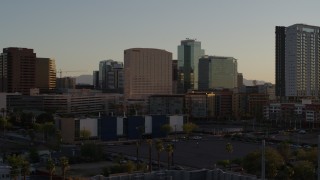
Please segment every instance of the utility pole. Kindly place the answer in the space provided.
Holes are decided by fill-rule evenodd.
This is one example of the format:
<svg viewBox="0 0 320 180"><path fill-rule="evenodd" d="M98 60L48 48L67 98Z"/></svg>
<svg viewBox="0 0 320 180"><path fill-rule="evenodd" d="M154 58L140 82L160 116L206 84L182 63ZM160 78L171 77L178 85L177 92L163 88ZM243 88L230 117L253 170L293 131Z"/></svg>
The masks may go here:
<svg viewBox="0 0 320 180"><path fill-rule="evenodd" d="M318 163L317 174L318 178L316 179L320 180L320 135L318 135Z"/></svg>
<svg viewBox="0 0 320 180"><path fill-rule="evenodd" d="M265 180L265 140L262 140L262 159L261 164L262 162L261 166L262 168L261 171L261 180Z"/></svg>

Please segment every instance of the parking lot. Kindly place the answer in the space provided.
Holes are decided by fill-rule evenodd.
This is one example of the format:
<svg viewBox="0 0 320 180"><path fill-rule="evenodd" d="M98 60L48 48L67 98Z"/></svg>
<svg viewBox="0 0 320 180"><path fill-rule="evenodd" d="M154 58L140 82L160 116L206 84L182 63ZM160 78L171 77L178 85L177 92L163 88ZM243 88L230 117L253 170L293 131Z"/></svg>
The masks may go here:
<svg viewBox="0 0 320 180"><path fill-rule="evenodd" d="M232 141L221 137L216 137L211 135L203 136L204 137L199 136L195 138L187 140L180 140L176 141L164 142L164 146L169 143L173 143L175 148L173 153L174 163L180 165L187 167L198 168L213 168L216 163L220 160L238 158L243 157L247 154L255 150L260 149L260 144L256 143L236 141ZM119 145L107 146L106 149L109 152L117 153L121 153L125 155L136 156L136 144L127 145ZM139 156L147 162L148 156L148 145L144 142L141 146L139 150ZM229 142L233 145L233 152L229 154L225 149L225 145ZM160 156L161 162L167 163L167 153L163 151ZM157 161L157 152L153 145L152 152L152 159Z"/></svg>

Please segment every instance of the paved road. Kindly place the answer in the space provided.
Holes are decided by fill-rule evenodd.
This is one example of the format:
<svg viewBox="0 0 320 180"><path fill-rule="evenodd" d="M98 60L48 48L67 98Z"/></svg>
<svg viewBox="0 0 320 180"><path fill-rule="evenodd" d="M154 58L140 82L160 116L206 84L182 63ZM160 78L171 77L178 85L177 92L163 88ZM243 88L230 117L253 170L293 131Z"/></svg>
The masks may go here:
<svg viewBox="0 0 320 180"><path fill-rule="evenodd" d="M261 149L259 144L239 142L240 141L232 141L225 139L217 137L210 136L198 141L198 146L196 140L192 140L175 142L174 161L177 164L190 167L199 168L212 168L217 161L225 159L243 157L247 154L255 150ZM136 145L118 145L116 146L110 146L105 149L108 151L115 152L119 152L127 155L136 156ZM147 159L148 157L148 147L146 143L143 143L140 149L140 157ZM225 147L228 142L231 142L234 150L232 154L228 154L225 149ZM161 153L161 162L167 162L167 155L165 151ZM157 160L157 150L153 147L152 153L153 160Z"/></svg>

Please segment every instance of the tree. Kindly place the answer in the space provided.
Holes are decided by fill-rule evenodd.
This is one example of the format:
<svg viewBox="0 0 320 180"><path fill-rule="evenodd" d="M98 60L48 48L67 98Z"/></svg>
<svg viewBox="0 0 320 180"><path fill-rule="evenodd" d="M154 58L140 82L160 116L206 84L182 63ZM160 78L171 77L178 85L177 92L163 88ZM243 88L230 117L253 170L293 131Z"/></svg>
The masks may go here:
<svg viewBox="0 0 320 180"><path fill-rule="evenodd" d="M168 136L171 131L172 133L173 128L168 124L165 124L161 126L161 131L165 134L166 138Z"/></svg>
<svg viewBox="0 0 320 180"><path fill-rule="evenodd" d="M50 158L50 160L49 158L46 165L46 169L48 170L50 178L50 180L52 180L52 177L55 171L55 165L54 161Z"/></svg>
<svg viewBox="0 0 320 180"><path fill-rule="evenodd" d="M286 161L288 161L291 155L291 149L288 143L284 142L280 143L277 147L277 149L280 154L284 159Z"/></svg>
<svg viewBox="0 0 320 180"><path fill-rule="evenodd" d="M190 122L183 125L183 131L187 134L188 138L190 135L194 130L198 128L199 127L195 124Z"/></svg>
<svg viewBox="0 0 320 180"><path fill-rule="evenodd" d="M297 161L293 168L294 172L293 179L297 180L304 179L314 179L315 175L315 168L313 164L311 162L307 161Z"/></svg>
<svg viewBox="0 0 320 180"><path fill-rule="evenodd" d="M161 140L157 140L156 143L156 148L158 156L158 167L160 171L160 154L164 149L163 142Z"/></svg>
<svg viewBox="0 0 320 180"><path fill-rule="evenodd" d="M41 132L43 136L43 141L46 141L47 143L48 137L49 136L51 136L55 134L56 130L54 124L51 122L45 122L44 124L36 123L33 124L33 128L38 132Z"/></svg>
<svg viewBox="0 0 320 180"><path fill-rule="evenodd" d="M80 129L80 138L84 140L89 140L89 139L91 135L91 131L90 130L86 130L84 127L81 131Z"/></svg>
<svg viewBox="0 0 320 180"><path fill-rule="evenodd" d="M26 180L26 176L30 174L30 165L28 161L24 160L22 160L21 165L21 172L23 176L23 179Z"/></svg>
<svg viewBox="0 0 320 180"><path fill-rule="evenodd" d="M291 180L294 174L294 171L292 167L287 165L283 165L280 169L276 177L275 178L275 179L282 180Z"/></svg>
<svg viewBox="0 0 320 180"><path fill-rule="evenodd" d="M60 165L63 178L63 180L65 180L66 172L68 170L69 166L69 162L67 157L64 156L60 158Z"/></svg>
<svg viewBox="0 0 320 180"><path fill-rule="evenodd" d="M8 156L7 159L9 166L11 166L10 173L12 178L14 179L18 178L17 177L20 173L21 167L24 160L21 156L18 156L14 154L15 155Z"/></svg>
<svg viewBox="0 0 320 180"><path fill-rule="evenodd" d="M228 159L230 167L230 171L231 169L230 156L230 155L233 151L233 145L231 143L227 143L225 149L228 153L229 158Z"/></svg>
<svg viewBox="0 0 320 180"><path fill-rule="evenodd" d="M5 136L5 133L6 129L11 127L12 126L10 122L9 123L8 118L4 117L1 117L0 120L0 125L2 128L3 132L3 136Z"/></svg>
<svg viewBox="0 0 320 180"><path fill-rule="evenodd" d="M151 139L147 139L146 141L149 147L149 170L151 173L152 169L152 148L153 140Z"/></svg>
<svg viewBox="0 0 320 180"><path fill-rule="evenodd" d="M166 149L165 149L167 153L168 157L168 169L170 169L170 161L172 157L171 157L174 150L173 145L174 144L167 144Z"/></svg>
<svg viewBox="0 0 320 180"><path fill-rule="evenodd" d="M296 151L296 159L301 161L308 161L313 163L315 167L317 164L317 148L313 148L308 150L304 150L300 148Z"/></svg>
<svg viewBox="0 0 320 180"><path fill-rule="evenodd" d="M280 168L284 165L284 161L283 158L278 151L272 148L266 148L265 154L266 164L266 177L272 179L276 176ZM250 153L246 156L245 157L243 161L243 166L246 171L250 174L254 174L258 176L262 175L261 174L261 155L262 157L261 151L255 151L251 153Z"/></svg>
<svg viewBox="0 0 320 180"><path fill-rule="evenodd" d="M139 154L140 142L138 139L136 142L136 157L137 163L136 161L137 165L137 169L138 169L139 163Z"/></svg>
<svg viewBox="0 0 320 180"><path fill-rule="evenodd" d="M226 167L230 165L230 161L228 160L219 160L221 161L217 161L217 165L221 166L225 168L228 168Z"/></svg>

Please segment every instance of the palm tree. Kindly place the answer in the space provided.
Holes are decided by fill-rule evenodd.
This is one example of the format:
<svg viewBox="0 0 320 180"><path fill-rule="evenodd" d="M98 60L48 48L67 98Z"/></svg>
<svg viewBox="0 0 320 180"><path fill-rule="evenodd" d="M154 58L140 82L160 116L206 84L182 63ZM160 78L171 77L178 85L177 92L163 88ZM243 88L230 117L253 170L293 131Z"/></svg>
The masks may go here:
<svg viewBox="0 0 320 180"><path fill-rule="evenodd" d="M151 158L152 154L152 148L153 140L151 139L147 139L146 141L149 146L149 170L151 173L152 169L152 161L151 163L152 160L152 156Z"/></svg>
<svg viewBox="0 0 320 180"><path fill-rule="evenodd" d="M136 158L137 168L138 170L139 158L139 153L140 143L138 139L136 142Z"/></svg>
<svg viewBox="0 0 320 180"><path fill-rule="evenodd" d="M168 157L168 169L170 169L170 161L173 151L174 151L173 144L167 144L166 149L165 149L167 153Z"/></svg>
<svg viewBox="0 0 320 180"><path fill-rule="evenodd" d="M187 135L188 139L190 136L190 135L192 132L193 131L199 127L195 124L190 122L183 125L183 130Z"/></svg>
<svg viewBox="0 0 320 180"><path fill-rule="evenodd" d="M156 144L156 148L158 155L158 167L160 171L160 154L164 149L163 142L161 140L157 140Z"/></svg>
<svg viewBox="0 0 320 180"><path fill-rule="evenodd" d="M21 167L23 160L24 159L20 156L18 156L14 154L15 155L8 156L7 159L9 166L11 166L10 172L11 176L13 179L17 179L17 178L20 173Z"/></svg>
<svg viewBox="0 0 320 180"><path fill-rule="evenodd" d="M30 165L28 161L24 160L23 160L21 164L21 172L23 175L23 179L26 180L26 175L29 175L30 173Z"/></svg>
<svg viewBox="0 0 320 180"><path fill-rule="evenodd" d="M230 169L231 171L231 164L230 159L230 155L233 151L233 147L231 143L227 143L225 148L226 150L229 154L228 156L229 156L228 160L229 158L228 162L229 160Z"/></svg>
<svg viewBox="0 0 320 180"><path fill-rule="evenodd" d="M67 157L64 156L60 158L60 162L61 170L63 178L63 180L65 180L66 171L68 170L69 166L69 162Z"/></svg>
<svg viewBox="0 0 320 180"><path fill-rule="evenodd" d="M171 124L165 124L161 126L161 131L166 135L164 136L168 137L169 133L172 132L173 128L169 125Z"/></svg>
<svg viewBox="0 0 320 180"><path fill-rule="evenodd" d="M52 180L52 177L55 171L55 166L54 162L51 158L49 159L48 160L46 165L46 169L49 171L50 179L51 180Z"/></svg>
<svg viewBox="0 0 320 180"><path fill-rule="evenodd" d="M4 117L0 117L0 125L2 126L3 132L3 136L5 136L6 128L10 128L11 124L8 120L8 118L3 116Z"/></svg>

